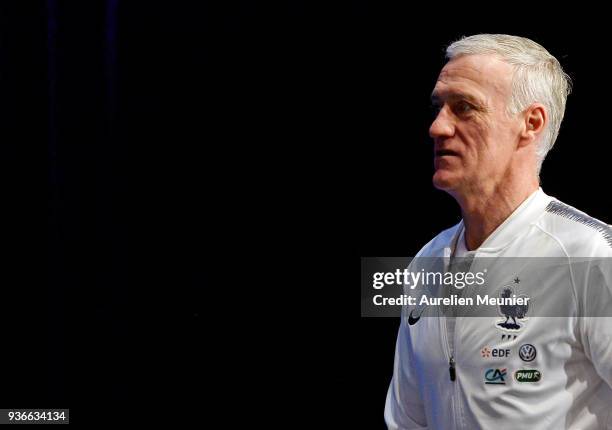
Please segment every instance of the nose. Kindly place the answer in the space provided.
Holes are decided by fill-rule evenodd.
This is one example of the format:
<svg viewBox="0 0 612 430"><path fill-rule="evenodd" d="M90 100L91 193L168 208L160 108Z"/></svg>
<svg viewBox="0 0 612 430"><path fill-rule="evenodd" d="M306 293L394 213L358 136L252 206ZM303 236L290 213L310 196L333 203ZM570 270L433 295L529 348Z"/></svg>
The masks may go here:
<svg viewBox="0 0 612 430"><path fill-rule="evenodd" d="M452 119L452 115L449 114L447 106L440 109L436 117L432 123L429 129L429 133L430 137L434 139L444 137L450 137L454 135L454 124Z"/></svg>

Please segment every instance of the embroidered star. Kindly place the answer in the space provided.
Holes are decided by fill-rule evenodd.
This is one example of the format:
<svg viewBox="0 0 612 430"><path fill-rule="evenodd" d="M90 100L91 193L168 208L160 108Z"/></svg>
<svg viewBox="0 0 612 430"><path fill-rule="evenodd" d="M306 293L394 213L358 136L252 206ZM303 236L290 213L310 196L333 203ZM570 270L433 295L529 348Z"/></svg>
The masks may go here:
<svg viewBox="0 0 612 430"><path fill-rule="evenodd" d="M518 276L514 279L514 283L517 284L521 283L520 282L520 278L519 280Z"/></svg>

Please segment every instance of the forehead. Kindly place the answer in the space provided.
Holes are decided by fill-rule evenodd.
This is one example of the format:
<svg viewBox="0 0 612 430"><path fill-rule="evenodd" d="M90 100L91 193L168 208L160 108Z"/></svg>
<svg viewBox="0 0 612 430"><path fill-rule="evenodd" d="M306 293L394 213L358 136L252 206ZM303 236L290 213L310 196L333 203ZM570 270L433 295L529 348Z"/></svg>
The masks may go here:
<svg viewBox="0 0 612 430"><path fill-rule="evenodd" d="M513 67L495 56L489 55L462 55L448 62L441 71L432 96L439 98L444 98L449 95L458 94L467 94L477 98L481 98L485 101L495 97L500 97L504 98L510 95L513 71Z"/></svg>

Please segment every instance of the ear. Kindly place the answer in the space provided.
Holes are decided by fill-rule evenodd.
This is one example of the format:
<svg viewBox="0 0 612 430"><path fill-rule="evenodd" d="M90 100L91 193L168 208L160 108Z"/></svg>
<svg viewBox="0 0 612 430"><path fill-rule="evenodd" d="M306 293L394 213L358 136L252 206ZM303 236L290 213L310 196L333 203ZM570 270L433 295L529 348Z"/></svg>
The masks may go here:
<svg viewBox="0 0 612 430"><path fill-rule="evenodd" d="M544 105L540 103L531 104L524 113L524 119L523 128L521 132L521 146L527 145L535 141L545 129L548 123L548 114Z"/></svg>

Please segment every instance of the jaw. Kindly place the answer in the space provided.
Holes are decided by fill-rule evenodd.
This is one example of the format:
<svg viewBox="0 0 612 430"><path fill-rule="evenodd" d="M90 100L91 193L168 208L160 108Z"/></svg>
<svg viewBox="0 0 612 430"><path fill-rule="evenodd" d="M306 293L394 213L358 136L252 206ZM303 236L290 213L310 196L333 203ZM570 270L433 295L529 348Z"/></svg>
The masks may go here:
<svg viewBox="0 0 612 430"><path fill-rule="evenodd" d="M433 183L434 187L439 190L449 192L454 189L454 185L452 182L437 180L434 175Z"/></svg>
<svg viewBox="0 0 612 430"><path fill-rule="evenodd" d="M456 168L452 168L450 166L437 167L432 179L433 185L438 189L445 191L449 191L454 189L459 186L462 178L461 174L460 169Z"/></svg>

